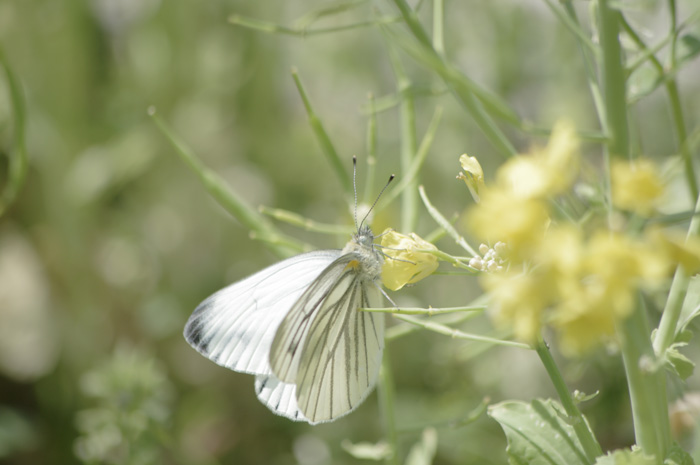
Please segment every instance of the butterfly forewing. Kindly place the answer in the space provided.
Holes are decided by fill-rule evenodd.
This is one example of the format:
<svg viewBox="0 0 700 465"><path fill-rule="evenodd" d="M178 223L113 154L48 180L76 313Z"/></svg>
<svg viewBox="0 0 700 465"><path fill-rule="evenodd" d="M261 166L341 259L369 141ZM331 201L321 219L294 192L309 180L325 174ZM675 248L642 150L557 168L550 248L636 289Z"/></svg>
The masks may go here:
<svg viewBox="0 0 700 465"><path fill-rule="evenodd" d="M341 277L345 274L350 275L346 269L353 257L347 254L340 257L325 269L301 296L291 309L280 325L272 344L269 357L272 371L277 378L287 383L295 383L298 369L306 337L313 321L331 291L341 283Z"/></svg>
<svg viewBox="0 0 700 465"><path fill-rule="evenodd" d="M326 267L340 256L340 250L328 250L306 253L280 262L225 288L209 297L196 308L186 325L184 333L186 340L201 353L218 364L236 371L265 375L271 373L268 359L269 351L279 325L294 304Z"/></svg>

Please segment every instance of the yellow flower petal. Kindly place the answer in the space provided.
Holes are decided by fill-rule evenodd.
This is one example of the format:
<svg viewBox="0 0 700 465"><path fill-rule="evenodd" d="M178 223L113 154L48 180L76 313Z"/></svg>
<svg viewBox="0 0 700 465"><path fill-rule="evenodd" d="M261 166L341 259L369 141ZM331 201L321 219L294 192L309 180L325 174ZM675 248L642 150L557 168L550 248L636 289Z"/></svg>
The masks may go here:
<svg viewBox="0 0 700 465"><path fill-rule="evenodd" d="M480 199L480 194L483 190L485 186L483 170L477 159L475 157L471 157L466 154L460 156L459 161L464 172L460 172L457 178L465 181L465 183L469 189L472 196L477 203Z"/></svg>
<svg viewBox="0 0 700 465"><path fill-rule="evenodd" d="M481 276L480 281L484 289L488 291L491 297L492 307L496 323L500 326L512 328L516 338L528 343L535 342L540 333L542 315L550 300L550 289L545 280L540 275L526 274L516 274L511 272L485 274Z"/></svg>
<svg viewBox="0 0 700 465"><path fill-rule="evenodd" d="M388 257L384 262L382 273L382 279L384 286L393 291L399 290L407 284L413 284L433 273L438 268L438 259L433 255L420 250L438 250L435 246L413 233L405 235L389 229L383 233L381 242L382 250Z"/></svg>
<svg viewBox="0 0 700 465"><path fill-rule="evenodd" d="M654 243L669 261L671 265L680 264L689 275L700 272L700 238L696 236L687 237L682 233L670 231L663 231L659 229L650 230L648 235L651 242Z"/></svg>
<svg viewBox="0 0 700 465"><path fill-rule="evenodd" d="M469 211L466 217L466 226L475 234L479 240L493 244L499 241L505 242L508 246L504 254L511 260L516 260L530 255L532 250L540 243L549 220L546 204L542 201L521 197L499 189L485 191L480 203Z"/></svg>
<svg viewBox="0 0 700 465"><path fill-rule="evenodd" d="M570 187L578 173L580 155L578 150L579 144L573 128L569 123L558 123L554 128L548 145L544 149L534 150L528 155L523 155L512 158L499 169L497 175L497 182L501 188L509 190L516 196L531 198L542 198L559 194Z"/></svg>
<svg viewBox="0 0 700 465"><path fill-rule="evenodd" d="M658 169L651 160L640 159L632 162L619 160L613 163L611 168L612 198L613 204L620 209L634 212L643 216L649 216L654 213L664 191L663 183L660 178Z"/></svg>

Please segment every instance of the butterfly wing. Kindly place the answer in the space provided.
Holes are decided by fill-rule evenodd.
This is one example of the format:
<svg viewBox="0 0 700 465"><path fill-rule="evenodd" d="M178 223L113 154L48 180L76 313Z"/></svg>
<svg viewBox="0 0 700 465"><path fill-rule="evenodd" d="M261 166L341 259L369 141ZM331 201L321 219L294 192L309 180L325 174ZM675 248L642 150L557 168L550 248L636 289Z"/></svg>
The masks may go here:
<svg viewBox="0 0 700 465"><path fill-rule="evenodd" d="M219 365L241 372L268 376L271 372L268 360L270 348L278 327L286 315L304 292L329 265L341 255L338 249L306 253L284 260L217 292L202 302L194 311L187 323L184 332L185 339L198 351Z"/></svg>
<svg viewBox="0 0 700 465"><path fill-rule="evenodd" d="M295 421L308 421L298 407L296 399L296 385L282 382L273 375L257 375L255 381L255 389L258 399L276 414L283 416Z"/></svg>
<svg viewBox="0 0 700 465"><path fill-rule="evenodd" d="M378 287L372 280L362 275L352 263L357 260L356 254L350 253L340 257L327 268L300 298L290 311L280 326L270 352L270 363L274 374L284 382L296 384L296 398L299 409L310 423L331 421L352 411L367 397L376 382L383 349L384 319L382 314L357 311L361 307L377 306L380 296Z"/></svg>

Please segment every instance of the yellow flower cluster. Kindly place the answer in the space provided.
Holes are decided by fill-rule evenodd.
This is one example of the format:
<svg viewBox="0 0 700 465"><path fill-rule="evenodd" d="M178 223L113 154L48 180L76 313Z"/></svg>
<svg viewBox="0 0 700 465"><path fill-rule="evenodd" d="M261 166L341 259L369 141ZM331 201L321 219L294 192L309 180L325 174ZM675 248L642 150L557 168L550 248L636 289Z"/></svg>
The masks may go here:
<svg viewBox="0 0 700 465"><path fill-rule="evenodd" d="M503 241L506 245L502 253L507 256L509 266L501 272L483 273L481 283L490 294L497 323L510 327L517 338L530 343L535 342L545 325L556 331L562 352L570 355L579 355L613 336L616 322L628 316L633 309L640 286L653 286L665 278L676 264L680 263L692 270L700 268L700 241L689 243L659 231L651 231L639 239L601 228L585 232L579 227L552 219L553 197L568 191L578 175L580 157L573 127L566 124L558 124L547 147L509 160L498 171L494 185L482 189L480 202L467 215L467 227L480 239L489 243ZM632 164L626 162L614 166L612 175L614 204L619 208L639 213L650 213L663 190L653 165L643 162Z"/></svg>

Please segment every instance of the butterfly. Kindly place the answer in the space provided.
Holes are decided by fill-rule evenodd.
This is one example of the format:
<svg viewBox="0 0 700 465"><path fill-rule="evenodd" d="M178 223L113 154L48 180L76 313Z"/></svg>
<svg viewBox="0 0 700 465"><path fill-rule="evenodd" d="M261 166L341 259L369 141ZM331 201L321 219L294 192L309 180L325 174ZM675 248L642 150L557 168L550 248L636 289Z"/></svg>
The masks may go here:
<svg viewBox="0 0 700 465"><path fill-rule="evenodd" d="M184 335L188 343L203 355L218 364L234 371L255 374L255 388L258 399L275 413L297 421L306 421L311 424L332 421L356 409L371 392L377 380L384 346L384 316L380 313L360 311L359 308L378 307L381 303L380 277L384 260L382 253L375 248L373 232L363 221L343 250L322 250L297 255L266 268L211 295L196 308L185 326Z"/></svg>

